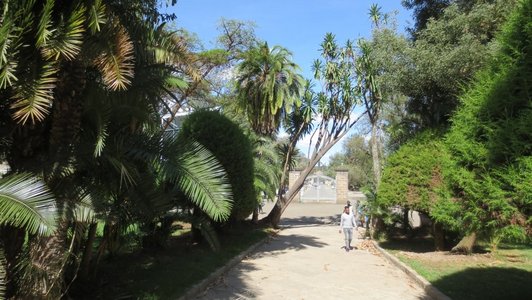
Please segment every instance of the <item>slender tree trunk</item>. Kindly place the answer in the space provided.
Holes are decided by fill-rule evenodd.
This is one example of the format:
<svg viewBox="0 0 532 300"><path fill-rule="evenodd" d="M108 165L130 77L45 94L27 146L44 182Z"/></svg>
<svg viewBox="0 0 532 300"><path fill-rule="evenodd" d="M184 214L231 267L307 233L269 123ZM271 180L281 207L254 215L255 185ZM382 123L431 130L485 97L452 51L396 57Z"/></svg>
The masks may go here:
<svg viewBox="0 0 532 300"><path fill-rule="evenodd" d="M409 217L408 212L409 214L409 210L406 206L403 210L403 234L408 236L410 227L409 221Z"/></svg>
<svg viewBox="0 0 532 300"><path fill-rule="evenodd" d="M461 240L456 246L452 248L451 252L456 253L467 254L471 254L473 250L473 246L475 245L476 239L476 232L473 232L468 235L464 236Z"/></svg>
<svg viewBox="0 0 532 300"><path fill-rule="evenodd" d="M441 224L437 222L433 222L433 234L435 249L437 251L445 251L445 233Z"/></svg>
<svg viewBox="0 0 532 300"><path fill-rule="evenodd" d="M89 227L87 240L86 240L84 249L82 259L80 263L79 278L81 281L85 281L89 278L90 270L90 263L92 258L93 248L93 244L95 240L97 229L97 223L92 223Z"/></svg>
<svg viewBox="0 0 532 300"><path fill-rule="evenodd" d="M379 139L378 135L377 124L376 123L372 123L371 134L371 148L373 165L373 169L375 188L377 191L379 186L381 178L381 168L379 148Z"/></svg>

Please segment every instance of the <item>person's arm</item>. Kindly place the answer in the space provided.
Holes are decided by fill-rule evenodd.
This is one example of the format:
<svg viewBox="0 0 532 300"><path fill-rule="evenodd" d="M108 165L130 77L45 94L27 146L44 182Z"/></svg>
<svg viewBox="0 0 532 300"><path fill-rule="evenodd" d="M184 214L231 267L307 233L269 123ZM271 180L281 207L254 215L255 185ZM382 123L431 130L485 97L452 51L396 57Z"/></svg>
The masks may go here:
<svg viewBox="0 0 532 300"><path fill-rule="evenodd" d="M354 215L351 215L351 216L350 220L352 224L355 229L356 230L357 230L357 226L356 221Z"/></svg>
<svg viewBox="0 0 532 300"><path fill-rule="evenodd" d="M340 224L339 233L341 233L343 225L343 220L344 222L343 217L343 213L340 217Z"/></svg>

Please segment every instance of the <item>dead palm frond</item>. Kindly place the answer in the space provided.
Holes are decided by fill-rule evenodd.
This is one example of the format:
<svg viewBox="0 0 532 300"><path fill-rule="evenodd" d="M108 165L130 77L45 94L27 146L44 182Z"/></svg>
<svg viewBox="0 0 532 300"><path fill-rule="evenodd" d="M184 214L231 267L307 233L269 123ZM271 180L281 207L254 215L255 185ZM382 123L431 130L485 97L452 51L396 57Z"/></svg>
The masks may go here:
<svg viewBox="0 0 532 300"><path fill-rule="evenodd" d="M104 84L111 90L124 90L129 86L134 75L134 46L126 30L120 25L116 24L113 28L109 28L114 32L109 32L111 38L106 50L96 58L95 63L101 73Z"/></svg>

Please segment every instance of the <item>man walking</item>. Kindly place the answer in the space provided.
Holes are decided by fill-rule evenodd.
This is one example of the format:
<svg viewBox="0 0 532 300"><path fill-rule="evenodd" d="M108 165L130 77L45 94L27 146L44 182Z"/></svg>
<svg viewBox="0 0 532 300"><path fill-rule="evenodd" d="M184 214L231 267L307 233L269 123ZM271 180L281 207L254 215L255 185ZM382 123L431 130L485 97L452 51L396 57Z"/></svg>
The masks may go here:
<svg viewBox="0 0 532 300"><path fill-rule="evenodd" d="M352 249L351 244L352 239L353 235L353 227L357 228L356 227L356 222L355 224L354 214L350 212L350 207L346 205L344 208L344 211L341 216L339 233L344 233L345 243L345 248L346 252L347 252Z"/></svg>

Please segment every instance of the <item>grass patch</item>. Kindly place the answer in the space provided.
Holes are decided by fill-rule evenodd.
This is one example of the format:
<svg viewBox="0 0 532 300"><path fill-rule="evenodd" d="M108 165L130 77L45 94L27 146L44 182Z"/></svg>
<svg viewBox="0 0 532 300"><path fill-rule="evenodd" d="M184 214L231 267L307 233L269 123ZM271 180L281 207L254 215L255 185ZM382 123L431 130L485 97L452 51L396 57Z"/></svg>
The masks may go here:
<svg viewBox="0 0 532 300"><path fill-rule="evenodd" d="M379 245L397 257L451 298L456 300L465 299L532 299L532 245L516 245L506 244L501 246L495 252L491 252L486 248L484 253L469 255L454 255L447 252L425 252L425 242L411 242L410 249L404 241L386 241Z"/></svg>
<svg viewBox="0 0 532 300"><path fill-rule="evenodd" d="M222 248L219 252L214 252L205 244L198 245L189 243L189 237L181 231L171 238L168 249L152 253L143 253L138 251L121 255L104 262L99 274L103 275L99 280L97 291L92 292L83 299L174 299L182 295L189 287L205 278L237 255L268 235L267 229L233 228L230 232L220 236Z"/></svg>

